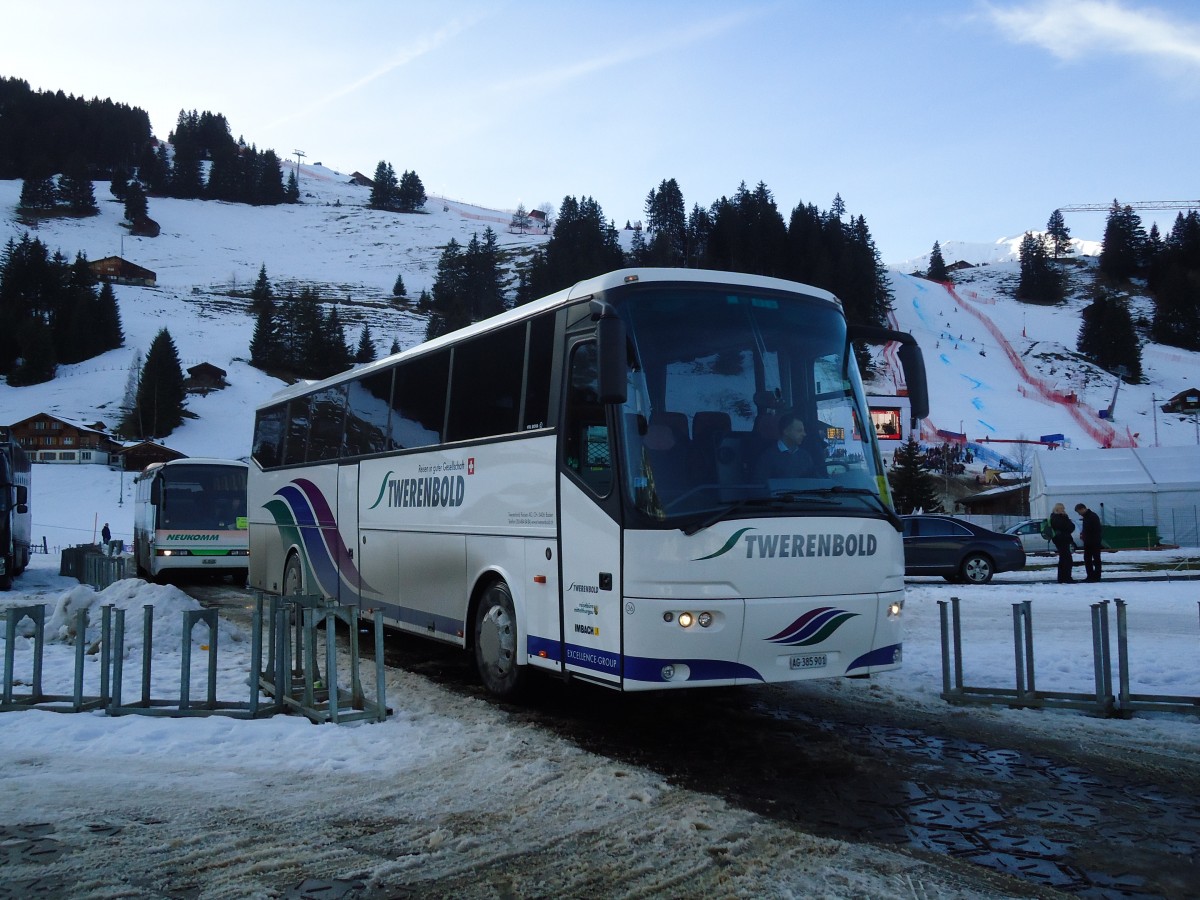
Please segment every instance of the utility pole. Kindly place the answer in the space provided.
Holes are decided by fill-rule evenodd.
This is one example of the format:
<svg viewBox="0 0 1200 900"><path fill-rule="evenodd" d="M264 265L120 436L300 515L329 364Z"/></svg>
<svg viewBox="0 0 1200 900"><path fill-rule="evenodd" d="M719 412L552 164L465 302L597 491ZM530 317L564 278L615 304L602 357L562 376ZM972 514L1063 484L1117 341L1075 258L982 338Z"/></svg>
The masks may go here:
<svg viewBox="0 0 1200 900"><path fill-rule="evenodd" d="M293 152L297 158L296 171L297 188L299 185L299 168L301 164L301 159L307 156L303 150L294 150Z"/></svg>
<svg viewBox="0 0 1200 900"><path fill-rule="evenodd" d="M1155 447L1159 447L1159 441L1157 425L1157 400L1155 394L1152 393L1152 410L1154 427Z"/></svg>

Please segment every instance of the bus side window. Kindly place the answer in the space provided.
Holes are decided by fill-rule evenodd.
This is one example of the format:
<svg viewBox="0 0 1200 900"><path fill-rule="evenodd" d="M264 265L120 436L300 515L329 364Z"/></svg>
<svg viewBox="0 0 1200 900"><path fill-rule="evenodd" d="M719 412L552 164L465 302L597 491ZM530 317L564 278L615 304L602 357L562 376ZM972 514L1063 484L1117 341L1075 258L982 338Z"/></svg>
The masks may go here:
<svg viewBox="0 0 1200 900"><path fill-rule="evenodd" d="M595 342L577 344L572 353L564 435L565 465L590 489L599 496L607 496L612 487L613 477L611 444L604 405L599 402L598 361Z"/></svg>
<svg viewBox="0 0 1200 900"><path fill-rule="evenodd" d="M278 406L260 412L256 421L253 444L253 458L264 468L281 465L281 452L286 416L286 407Z"/></svg>

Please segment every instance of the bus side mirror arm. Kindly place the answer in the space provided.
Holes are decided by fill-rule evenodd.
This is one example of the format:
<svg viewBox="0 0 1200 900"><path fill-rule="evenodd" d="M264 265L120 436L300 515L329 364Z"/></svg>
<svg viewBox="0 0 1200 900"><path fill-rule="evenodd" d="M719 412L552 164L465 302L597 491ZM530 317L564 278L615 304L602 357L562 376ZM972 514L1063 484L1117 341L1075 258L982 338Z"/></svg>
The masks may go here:
<svg viewBox="0 0 1200 900"><path fill-rule="evenodd" d="M871 344L880 345L893 341L900 343L898 355L903 370L911 407L912 426L915 426L918 420L926 418L929 413L929 401L926 371L921 350L914 337L908 333L880 327L861 325L850 325L848 329L848 341L853 342L860 341Z"/></svg>
<svg viewBox="0 0 1200 900"><path fill-rule="evenodd" d="M627 340L625 325L611 304L594 298L590 304L592 318L596 323L597 347L599 370L598 374L600 402L607 404L623 404L627 398L627 377L628 361L626 348Z"/></svg>

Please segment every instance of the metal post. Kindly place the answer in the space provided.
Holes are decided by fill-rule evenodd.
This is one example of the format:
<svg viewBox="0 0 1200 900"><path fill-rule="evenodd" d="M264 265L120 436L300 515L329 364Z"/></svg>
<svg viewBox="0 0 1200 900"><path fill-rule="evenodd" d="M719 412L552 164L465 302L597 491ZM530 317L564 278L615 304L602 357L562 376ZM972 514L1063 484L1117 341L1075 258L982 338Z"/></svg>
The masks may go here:
<svg viewBox="0 0 1200 900"><path fill-rule="evenodd" d="M1021 620L1022 604L1018 602L1012 604L1014 643L1014 650L1016 694L1018 700L1022 700L1025 696L1025 673L1023 639L1023 630Z"/></svg>
<svg viewBox="0 0 1200 900"><path fill-rule="evenodd" d="M73 697L73 709L77 712L82 709L83 686L83 668L87 623L88 619L86 608L77 610L75 619L76 625L74 686Z"/></svg>
<svg viewBox="0 0 1200 900"><path fill-rule="evenodd" d="M952 614L952 623L955 690L961 694L963 687L963 673L960 604L960 599L952 596L951 600Z"/></svg>
<svg viewBox="0 0 1200 900"><path fill-rule="evenodd" d="M5 615L6 622L5 627L5 646L3 680L3 695L2 700L3 704L6 708L12 701L12 688L14 677L14 662L16 629L15 610L8 610Z"/></svg>
<svg viewBox="0 0 1200 900"><path fill-rule="evenodd" d="M142 693L141 706L149 708L151 699L151 668L153 625L153 605L147 603L143 608L143 622L144 640L142 658Z"/></svg>
<svg viewBox="0 0 1200 900"><path fill-rule="evenodd" d="M376 670L377 710L377 721L382 722L386 720L387 712L385 697L385 675L383 625L383 615L381 610L377 609L374 612L375 662Z"/></svg>
<svg viewBox="0 0 1200 900"><path fill-rule="evenodd" d="M121 706L123 673L125 609L115 608L113 672L112 694L109 710L111 714L116 715L115 710Z"/></svg>
<svg viewBox="0 0 1200 900"><path fill-rule="evenodd" d="M180 689L179 708L181 712L188 710L190 706L191 658L191 633L195 621L189 617L189 611L184 611L184 624L181 649Z"/></svg>
<svg viewBox="0 0 1200 900"><path fill-rule="evenodd" d="M1116 607L1119 693L1118 698L1118 707L1122 710L1128 710L1130 702L1130 685L1128 649L1127 608L1123 600L1119 598L1114 600Z"/></svg>
<svg viewBox="0 0 1200 900"><path fill-rule="evenodd" d="M106 605L102 607L101 632L101 662L100 685L100 700L102 706L106 706L109 699L111 648L110 642L111 630L111 621L112 605Z"/></svg>
<svg viewBox="0 0 1200 900"><path fill-rule="evenodd" d="M1022 613L1024 620L1024 632L1027 688L1031 699L1036 695L1035 674L1035 667L1033 646L1032 601L1027 600L1022 602Z"/></svg>
<svg viewBox="0 0 1200 900"><path fill-rule="evenodd" d="M324 612L326 639L326 669L325 678L329 701L330 722L338 724L338 690L336 656L336 629L337 618L331 608L327 608Z"/></svg>
<svg viewBox="0 0 1200 900"><path fill-rule="evenodd" d="M948 610L946 601L937 601L939 609L942 670L943 698L947 698L951 694L950 671L950 642L948 622ZM376 657L377 668L379 664L379 655L377 652Z"/></svg>
<svg viewBox="0 0 1200 900"><path fill-rule="evenodd" d="M1104 653L1104 661L1103 678L1105 711L1111 711L1113 693L1111 647L1109 628L1108 601L1101 601L1101 634Z"/></svg>
<svg viewBox="0 0 1200 900"><path fill-rule="evenodd" d="M216 677L218 640L217 613L216 609L208 609L205 617L209 632L207 699L209 709L215 709L217 701L216 694Z"/></svg>
<svg viewBox="0 0 1200 900"><path fill-rule="evenodd" d="M256 599L252 619L252 628L250 694L248 701L248 710L251 718L257 717L261 690L262 636L262 600L260 594Z"/></svg>

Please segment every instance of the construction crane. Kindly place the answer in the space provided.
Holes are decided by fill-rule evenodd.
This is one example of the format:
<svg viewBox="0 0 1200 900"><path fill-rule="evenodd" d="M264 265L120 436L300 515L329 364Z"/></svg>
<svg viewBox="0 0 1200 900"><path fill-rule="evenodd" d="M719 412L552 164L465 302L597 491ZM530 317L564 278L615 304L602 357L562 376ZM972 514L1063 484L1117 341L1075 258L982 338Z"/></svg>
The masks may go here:
<svg viewBox="0 0 1200 900"><path fill-rule="evenodd" d="M1200 209L1200 201L1161 200L1163 201L1136 201L1132 203L1122 203L1116 201L1118 206L1123 209L1127 207L1137 210L1187 210ZM1077 204L1058 207L1059 212L1106 212L1112 209L1113 202L1100 204Z"/></svg>

